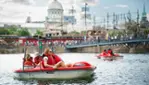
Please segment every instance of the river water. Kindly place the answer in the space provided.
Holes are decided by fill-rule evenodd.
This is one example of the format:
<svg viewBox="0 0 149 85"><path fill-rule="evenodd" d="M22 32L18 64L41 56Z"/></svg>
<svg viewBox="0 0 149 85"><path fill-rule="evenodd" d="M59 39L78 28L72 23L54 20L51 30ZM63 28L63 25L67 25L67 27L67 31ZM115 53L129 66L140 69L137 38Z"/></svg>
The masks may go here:
<svg viewBox="0 0 149 85"><path fill-rule="evenodd" d="M125 57L123 59L112 61L105 61L95 58L96 54L90 53L65 53L61 54L58 54L64 61L68 63L73 62L82 61L86 61L96 66L98 68L94 71L94 75L90 78L88 79L84 79L66 80L20 80L14 79L14 75L15 75L13 71L17 69L22 67L22 62L23 54L0 54L0 85L149 85L149 54L121 54Z"/></svg>

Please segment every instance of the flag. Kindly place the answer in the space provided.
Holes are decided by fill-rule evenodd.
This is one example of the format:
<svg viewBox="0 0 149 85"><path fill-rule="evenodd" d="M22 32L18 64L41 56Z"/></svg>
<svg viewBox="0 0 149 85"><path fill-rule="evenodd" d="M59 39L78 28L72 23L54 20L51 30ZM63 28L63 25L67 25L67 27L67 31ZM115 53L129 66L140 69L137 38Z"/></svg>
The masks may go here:
<svg viewBox="0 0 149 85"><path fill-rule="evenodd" d="M88 11L87 12L89 11L89 7L82 7L82 12Z"/></svg>
<svg viewBox="0 0 149 85"><path fill-rule="evenodd" d="M91 14L85 14L87 15L83 14L82 13L81 18L85 18L86 16L86 19L91 19Z"/></svg>
<svg viewBox="0 0 149 85"><path fill-rule="evenodd" d="M75 9L71 9L70 8L69 13L76 13L76 10Z"/></svg>
<svg viewBox="0 0 149 85"><path fill-rule="evenodd" d="M64 16L64 22L69 22L67 23L75 24L76 22L76 20L74 16Z"/></svg>

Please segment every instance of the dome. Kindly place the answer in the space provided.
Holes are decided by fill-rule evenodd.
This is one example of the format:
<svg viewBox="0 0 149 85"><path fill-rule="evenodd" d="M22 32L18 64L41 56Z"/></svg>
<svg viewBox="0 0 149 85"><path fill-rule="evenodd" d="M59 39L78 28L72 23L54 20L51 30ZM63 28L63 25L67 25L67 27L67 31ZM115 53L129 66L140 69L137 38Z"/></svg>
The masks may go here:
<svg viewBox="0 0 149 85"><path fill-rule="evenodd" d="M53 2L49 4L48 9L59 9L63 10L63 8L61 4L61 3L56 0L53 0L55 1L51 1Z"/></svg>

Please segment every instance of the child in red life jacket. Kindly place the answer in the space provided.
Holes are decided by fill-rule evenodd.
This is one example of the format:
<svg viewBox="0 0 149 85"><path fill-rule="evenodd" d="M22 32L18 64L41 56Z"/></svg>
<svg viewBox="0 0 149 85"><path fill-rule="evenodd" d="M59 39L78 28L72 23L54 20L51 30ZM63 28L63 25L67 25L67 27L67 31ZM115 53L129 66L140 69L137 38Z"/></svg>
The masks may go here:
<svg viewBox="0 0 149 85"><path fill-rule="evenodd" d="M114 55L113 51L109 48L108 50L108 54L112 55L113 57Z"/></svg>
<svg viewBox="0 0 149 85"><path fill-rule="evenodd" d="M38 54L40 53L36 52L35 54L34 63L36 67L42 60L44 58Z"/></svg>
<svg viewBox="0 0 149 85"><path fill-rule="evenodd" d="M31 54L26 54L26 56L23 62L24 64L24 68L33 68L34 67L33 58L29 55Z"/></svg>

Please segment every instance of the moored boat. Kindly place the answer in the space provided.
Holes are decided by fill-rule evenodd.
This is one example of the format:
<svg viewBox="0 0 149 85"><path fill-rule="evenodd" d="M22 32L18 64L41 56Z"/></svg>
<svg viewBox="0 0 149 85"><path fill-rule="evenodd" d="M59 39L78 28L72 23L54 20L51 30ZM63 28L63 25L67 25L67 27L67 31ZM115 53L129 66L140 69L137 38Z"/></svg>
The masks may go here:
<svg viewBox="0 0 149 85"><path fill-rule="evenodd" d="M67 79L82 78L91 77L92 74L96 67L86 62L80 62L76 63L72 66L74 67L61 68L63 67L57 68L59 69L48 68L44 68L42 67L44 66L40 65L34 68L25 69L21 69L15 70L16 75L15 78L20 79Z"/></svg>

